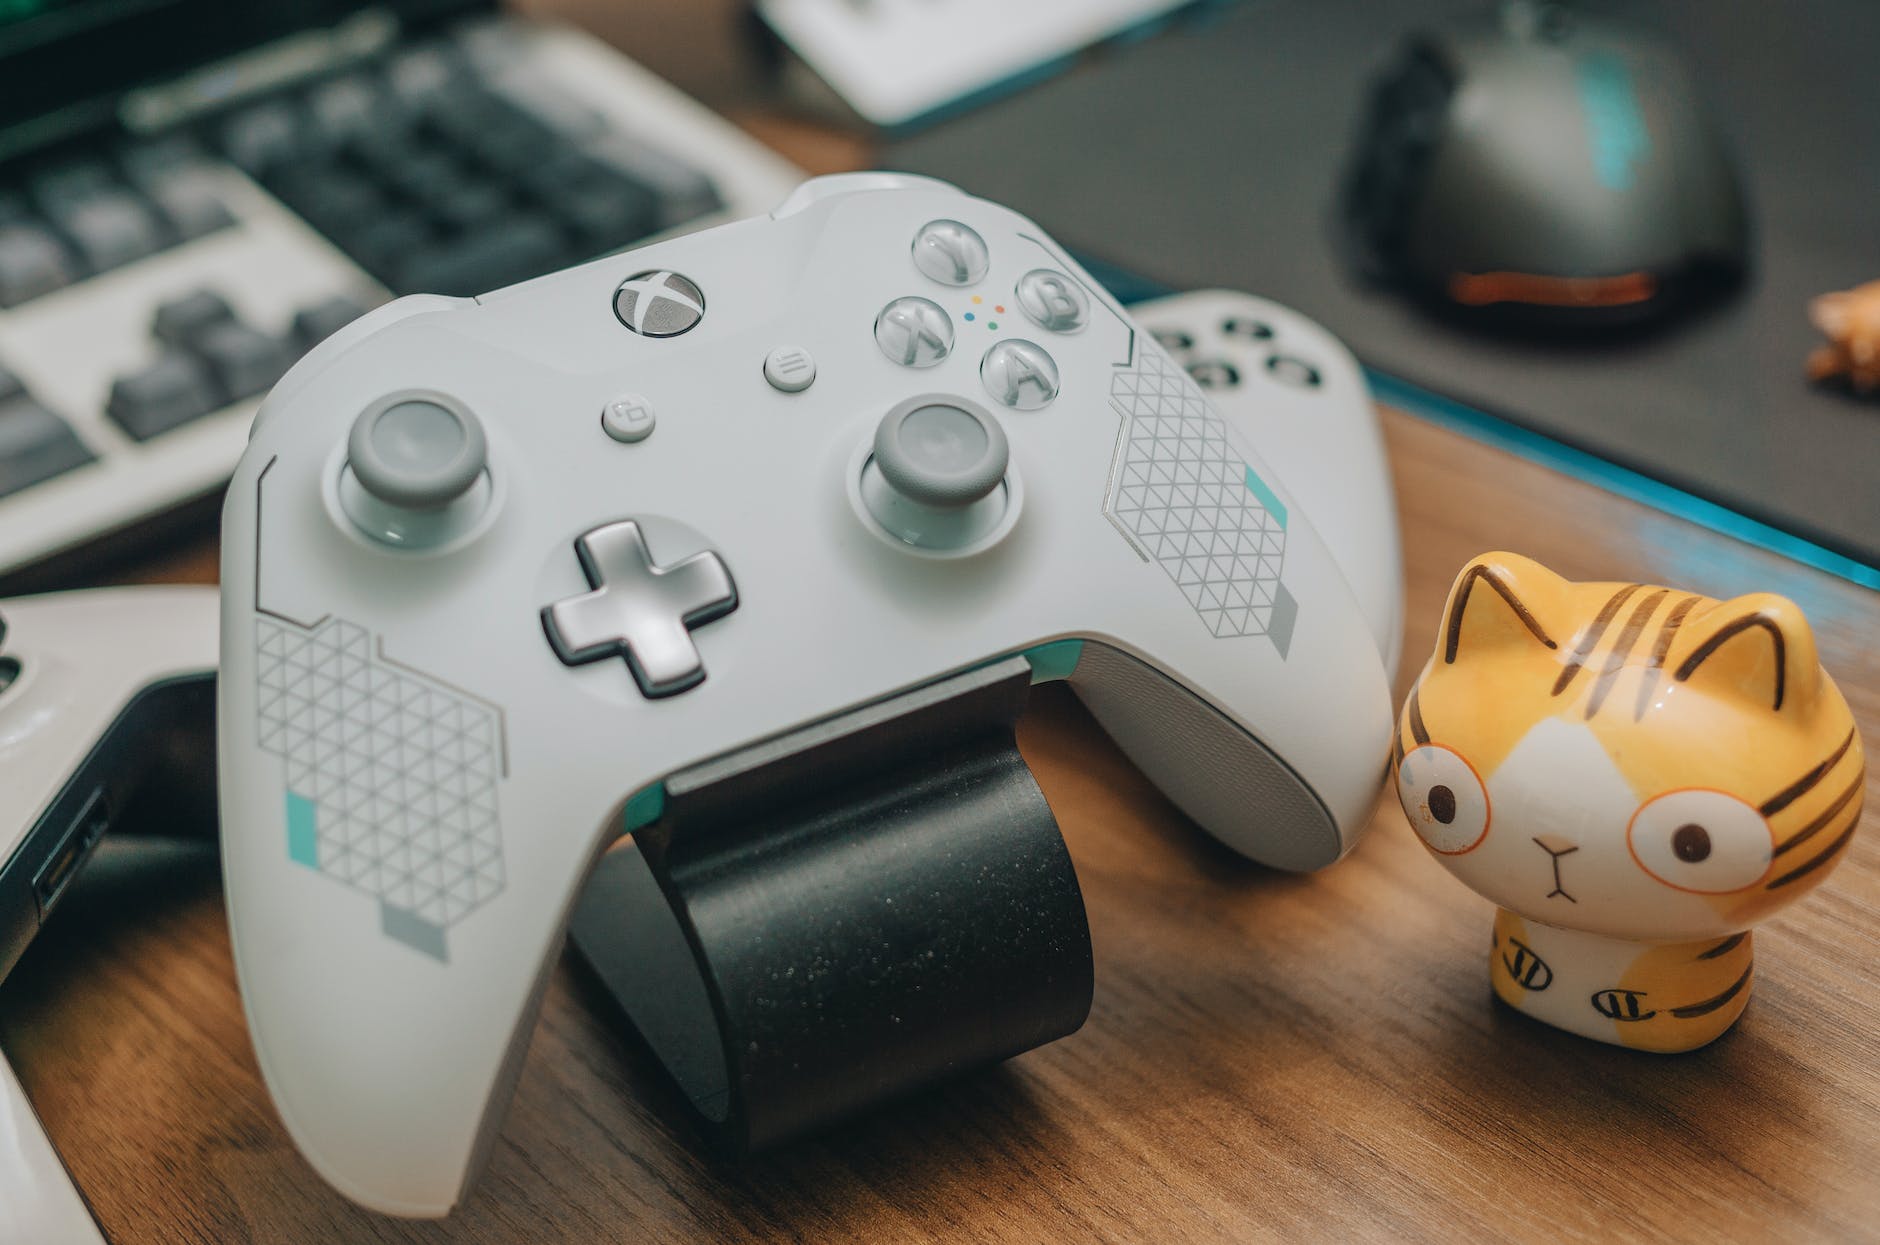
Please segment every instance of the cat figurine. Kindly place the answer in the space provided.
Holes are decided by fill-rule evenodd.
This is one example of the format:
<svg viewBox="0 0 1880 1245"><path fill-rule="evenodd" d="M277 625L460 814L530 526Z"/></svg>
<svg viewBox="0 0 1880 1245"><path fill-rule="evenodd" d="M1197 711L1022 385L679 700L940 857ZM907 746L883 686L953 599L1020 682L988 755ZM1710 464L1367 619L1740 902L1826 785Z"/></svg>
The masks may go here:
<svg viewBox="0 0 1880 1245"><path fill-rule="evenodd" d="M1704 1046L1732 1026L1751 996L1754 925L1821 883L1845 855L1862 813L1866 762L1852 713L1818 660L1813 633L1796 604L1778 595L1752 594L1725 601L1648 584L1568 582L1527 557L1497 551L1469 562L1451 588L1436 646L1402 712L1391 765L1402 807L1426 847L1455 877L1497 905L1489 972L1496 995L1518 1011L1582 1036L1647 1051L1678 1052Z"/></svg>

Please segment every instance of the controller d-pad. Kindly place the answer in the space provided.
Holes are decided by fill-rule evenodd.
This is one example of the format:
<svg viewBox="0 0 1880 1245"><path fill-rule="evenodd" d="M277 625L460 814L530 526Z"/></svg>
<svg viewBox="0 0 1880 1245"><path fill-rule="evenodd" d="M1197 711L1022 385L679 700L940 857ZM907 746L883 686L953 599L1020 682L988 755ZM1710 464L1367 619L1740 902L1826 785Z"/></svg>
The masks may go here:
<svg viewBox="0 0 1880 1245"><path fill-rule="evenodd" d="M623 657L645 697L658 698L683 692L703 681L706 672L690 630L736 610L738 594L728 568L716 552L705 550L666 567L656 563L639 523L625 519L593 529L576 540L575 553L592 591L550 605L540 612L549 643L561 662L572 667L616 656Z"/></svg>

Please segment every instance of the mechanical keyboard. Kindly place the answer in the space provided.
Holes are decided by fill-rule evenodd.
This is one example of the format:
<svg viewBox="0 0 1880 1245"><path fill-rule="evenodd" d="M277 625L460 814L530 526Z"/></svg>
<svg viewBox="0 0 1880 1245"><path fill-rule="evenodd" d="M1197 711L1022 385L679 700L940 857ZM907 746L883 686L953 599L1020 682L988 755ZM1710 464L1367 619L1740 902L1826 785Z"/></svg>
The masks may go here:
<svg viewBox="0 0 1880 1245"><path fill-rule="evenodd" d="M217 106L204 80L126 97L127 136L0 165L0 576L216 492L233 469L258 399L312 345L382 300L411 292L475 295L660 236L769 209L801 178L796 169L607 47L573 30L514 19L484 18L413 44L392 37L315 74Z"/></svg>

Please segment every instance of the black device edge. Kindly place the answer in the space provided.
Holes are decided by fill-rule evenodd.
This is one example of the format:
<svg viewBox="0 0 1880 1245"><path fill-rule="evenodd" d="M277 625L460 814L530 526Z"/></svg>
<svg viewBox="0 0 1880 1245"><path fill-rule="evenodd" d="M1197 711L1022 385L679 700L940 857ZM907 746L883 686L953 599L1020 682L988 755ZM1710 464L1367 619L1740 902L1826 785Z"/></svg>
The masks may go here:
<svg viewBox="0 0 1880 1245"><path fill-rule="evenodd" d="M4 980L69 887L103 834L115 825L157 825L214 835L215 819L214 671L165 678L140 690L126 704L0 867L0 980Z"/></svg>

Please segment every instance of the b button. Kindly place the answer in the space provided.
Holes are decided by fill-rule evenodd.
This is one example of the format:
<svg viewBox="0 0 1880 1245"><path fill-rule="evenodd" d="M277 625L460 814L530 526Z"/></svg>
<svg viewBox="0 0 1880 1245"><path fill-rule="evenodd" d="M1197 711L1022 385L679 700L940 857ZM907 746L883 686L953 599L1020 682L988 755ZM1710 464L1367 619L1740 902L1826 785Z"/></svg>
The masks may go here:
<svg viewBox="0 0 1880 1245"><path fill-rule="evenodd" d="M1089 301L1083 290L1067 275L1051 269L1036 269L1025 274L1017 283L1015 294L1020 307L1032 321L1048 331L1059 333L1070 333L1082 328L1088 319Z"/></svg>

